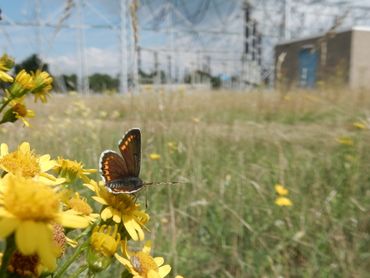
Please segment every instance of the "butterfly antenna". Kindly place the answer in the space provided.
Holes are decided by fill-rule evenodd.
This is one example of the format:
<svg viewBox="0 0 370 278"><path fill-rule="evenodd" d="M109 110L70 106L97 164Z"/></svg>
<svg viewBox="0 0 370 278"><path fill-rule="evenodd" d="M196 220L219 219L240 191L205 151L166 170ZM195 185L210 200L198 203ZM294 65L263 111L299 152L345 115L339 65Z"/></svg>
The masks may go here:
<svg viewBox="0 0 370 278"><path fill-rule="evenodd" d="M168 181L164 182L149 182L143 183L143 186L152 185L164 185L168 184L166 185L179 184L183 184L186 182L174 181Z"/></svg>

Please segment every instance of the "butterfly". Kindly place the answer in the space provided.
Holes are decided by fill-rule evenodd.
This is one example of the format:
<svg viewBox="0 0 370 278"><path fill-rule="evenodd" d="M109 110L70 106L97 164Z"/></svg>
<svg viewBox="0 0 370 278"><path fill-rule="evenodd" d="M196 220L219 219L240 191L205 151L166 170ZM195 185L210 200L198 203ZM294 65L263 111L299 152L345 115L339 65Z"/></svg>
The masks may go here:
<svg viewBox="0 0 370 278"><path fill-rule="evenodd" d="M120 152L120 154L111 150L107 150L102 153L100 157L100 168L103 179L104 179L106 188L113 194L118 194L122 193L131 194L136 192L143 188L146 184L139 178L141 159L141 133L139 128L133 128L126 133L121 140L118 145Z"/></svg>

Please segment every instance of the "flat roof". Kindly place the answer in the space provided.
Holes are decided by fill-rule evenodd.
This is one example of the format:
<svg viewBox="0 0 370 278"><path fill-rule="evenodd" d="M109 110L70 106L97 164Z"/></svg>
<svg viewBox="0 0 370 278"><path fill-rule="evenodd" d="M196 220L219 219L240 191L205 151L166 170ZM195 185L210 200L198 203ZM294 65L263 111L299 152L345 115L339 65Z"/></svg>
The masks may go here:
<svg viewBox="0 0 370 278"><path fill-rule="evenodd" d="M294 43L306 40L316 39L321 37L325 35L327 33L320 33L322 34L318 34L300 38L290 39L292 40L287 40L277 43L277 45L282 45ZM352 31L361 31L370 32L370 26L353 26L353 27L336 31L333 32L336 33L342 33Z"/></svg>

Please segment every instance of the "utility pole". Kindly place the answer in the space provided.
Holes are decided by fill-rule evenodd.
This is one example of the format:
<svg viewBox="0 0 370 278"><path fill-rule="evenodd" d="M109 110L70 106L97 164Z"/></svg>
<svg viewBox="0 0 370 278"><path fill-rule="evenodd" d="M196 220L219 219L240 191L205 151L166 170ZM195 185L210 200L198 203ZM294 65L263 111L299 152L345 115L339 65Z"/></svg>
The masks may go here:
<svg viewBox="0 0 370 278"><path fill-rule="evenodd" d="M83 0L78 0L77 3L77 7L78 23L79 21L78 27L77 44L78 42L79 57L80 63L78 79L78 91L84 94L88 94L89 92L89 84L87 72L86 58L85 47L84 20L83 19L82 6L84 5Z"/></svg>
<svg viewBox="0 0 370 278"><path fill-rule="evenodd" d="M170 53L168 57L168 61L169 65L168 64L169 71L168 85L170 85L170 90L172 90L172 61L171 56L173 55L174 51L174 38L173 19L173 15L174 11L173 10L174 8L170 0L167 0L167 7L168 25L169 30L170 34L170 49L171 49Z"/></svg>
<svg viewBox="0 0 370 278"><path fill-rule="evenodd" d="M256 60L257 40L257 24L256 20L253 20L252 25L252 41L251 45L252 47L251 52L252 56L251 60L254 61Z"/></svg>
<svg viewBox="0 0 370 278"><path fill-rule="evenodd" d="M129 48L131 52L131 63L132 73L131 71L132 77L132 84L134 92L138 93L140 88L139 83L139 50L139 43L138 38L139 40L138 27L138 19L137 14L138 4L136 0L132 0L130 5L130 9L127 8L127 18L131 17L131 25L129 20L126 21L127 26L127 30L130 30L130 34L128 31L127 34L127 41L129 44Z"/></svg>
<svg viewBox="0 0 370 278"><path fill-rule="evenodd" d="M137 69L138 75L138 81L137 86L139 86L139 83L140 73L142 70L142 65L141 52L142 54L141 48L139 45L137 48L137 65L138 71Z"/></svg>
<svg viewBox="0 0 370 278"><path fill-rule="evenodd" d="M36 52L39 58L41 58L42 47L41 32L41 22L40 18L41 10L40 0L35 0L35 10L36 28L36 42L35 40L36 46Z"/></svg>
<svg viewBox="0 0 370 278"><path fill-rule="evenodd" d="M257 39L256 37L257 43L257 61L260 68L262 65L262 37L261 33L257 33Z"/></svg>
<svg viewBox="0 0 370 278"><path fill-rule="evenodd" d="M244 23L244 35L243 39L244 45L244 51L241 58L242 67L241 72L242 72L241 81L241 88L244 88L245 85L249 83L249 78L248 76L250 72L249 70L249 66L250 46L250 24L251 22L250 17L250 13L251 7L249 3L249 1L245 0L243 6L244 20L243 25Z"/></svg>
<svg viewBox="0 0 370 278"><path fill-rule="evenodd" d="M154 56L154 60L155 76L155 82L154 82L158 87L161 82L161 78L159 66L158 57L158 52L156 51L153 52Z"/></svg>
<svg viewBox="0 0 370 278"><path fill-rule="evenodd" d="M287 40L291 39L290 38L290 25L291 7L291 0L283 0L283 4L282 11L283 16L281 25L280 34L280 39Z"/></svg>
<svg viewBox="0 0 370 278"><path fill-rule="evenodd" d="M167 84L172 84L172 68L171 55L168 55L167 58L167 62L168 66L167 71Z"/></svg>
<svg viewBox="0 0 370 278"><path fill-rule="evenodd" d="M120 0L120 54L120 84L119 91L122 95L123 94L128 92L128 81L127 74L128 76L127 59L127 46L126 42L127 36L127 16L126 18L127 12L127 0Z"/></svg>

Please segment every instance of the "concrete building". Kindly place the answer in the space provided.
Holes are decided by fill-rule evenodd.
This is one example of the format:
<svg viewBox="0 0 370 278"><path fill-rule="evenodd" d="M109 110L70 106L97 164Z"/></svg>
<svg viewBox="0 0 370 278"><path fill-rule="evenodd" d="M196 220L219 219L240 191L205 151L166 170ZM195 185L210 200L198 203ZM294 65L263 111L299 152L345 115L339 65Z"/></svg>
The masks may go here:
<svg viewBox="0 0 370 278"><path fill-rule="evenodd" d="M351 89L370 88L370 27L355 27L349 30L329 33L319 36L284 42L275 46L275 54L276 82L289 87L293 86L311 88L316 86L320 83L328 84L343 85L350 87Z"/></svg>

